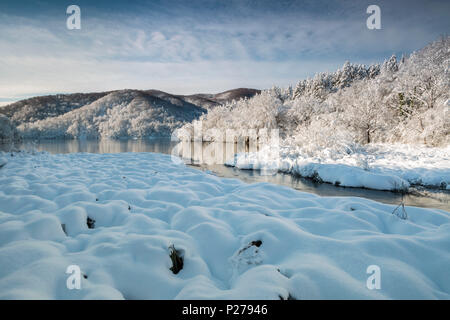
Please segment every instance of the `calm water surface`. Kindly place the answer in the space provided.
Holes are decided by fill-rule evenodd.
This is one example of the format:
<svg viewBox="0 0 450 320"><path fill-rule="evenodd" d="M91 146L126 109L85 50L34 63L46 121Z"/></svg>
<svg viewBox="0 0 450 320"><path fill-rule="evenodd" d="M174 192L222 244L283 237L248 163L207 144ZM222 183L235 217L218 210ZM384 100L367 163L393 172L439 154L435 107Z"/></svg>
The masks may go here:
<svg viewBox="0 0 450 320"><path fill-rule="evenodd" d="M228 178L236 178L248 183L263 182L267 182L291 187L298 190L315 194L322 196L351 196L362 197L389 204L400 204L402 196L397 193L356 188L349 188L339 187L329 184L319 184L312 181L287 174L279 173L272 175L262 175L259 171L247 170L241 170L217 164L213 165L201 164L187 164L192 167L204 171L208 171L218 176ZM8 144L0 145L0 151L8 151L15 149L45 151L55 154L84 152L93 153L149 152L168 154L172 153L173 149L177 147L178 142L173 142L167 139L148 139L146 140L50 140L26 141L12 145ZM422 190L413 190L412 193L404 196L405 205L443 209L450 212L450 192L446 191Z"/></svg>

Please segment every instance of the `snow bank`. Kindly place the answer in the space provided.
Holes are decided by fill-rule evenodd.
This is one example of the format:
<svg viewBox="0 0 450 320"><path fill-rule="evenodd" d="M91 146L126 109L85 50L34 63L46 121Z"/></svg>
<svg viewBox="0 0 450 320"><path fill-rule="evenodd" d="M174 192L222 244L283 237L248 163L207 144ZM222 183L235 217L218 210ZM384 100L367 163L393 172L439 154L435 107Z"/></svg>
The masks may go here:
<svg viewBox="0 0 450 320"><path fill-rule="evenodd" d="M297 299L326 298L446 299L450 299L450 278L447 273L450 262L450 214L444 211L407 207L408 220L403 220L391 213L395 207L360 198L321 197L268 183L246 184L238 180L219 178L171 161L168 155L144 153L98 154L70 154L60 155L15 153L0 171L0 299L277 299L291 296ZM80 290L68 290L66 285L68 265L78 265L83 273ZM381 290L369 290L366 286L368 265L378 265L381 270ZM169 248L173 244L184 258L184 266L178 274L172 274Z"/></svg>
<svg viewBox="0 0 450 320"><path fill-rule="evenodd" d="M353 187L361 187L379 190L399 190L407 188L411 185L417 185L445 189L450 185L450 146L443 148L433 148L417 146L399 145L374 144L346 153L339 153L331 148L325 148L320 152L316 152L312 156L300 148L286 147L282 148L276 153L272 150L263 149L258 153L244 153L238 154L225 164L242 169L252 169L256 170L267 169L294 174L342 186Z"/></svg>

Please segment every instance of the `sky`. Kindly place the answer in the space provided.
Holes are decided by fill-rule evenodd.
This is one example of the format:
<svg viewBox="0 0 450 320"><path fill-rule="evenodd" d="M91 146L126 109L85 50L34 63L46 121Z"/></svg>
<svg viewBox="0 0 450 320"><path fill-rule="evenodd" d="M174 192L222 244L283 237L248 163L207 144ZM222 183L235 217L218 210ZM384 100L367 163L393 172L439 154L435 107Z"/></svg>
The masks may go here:
<svg viewBox="0 0 450 320"><path fill-rule="evenodd" d="M450 0L428 0L383 1L313 0L139 0L135 1L91 0L0 0L0 104L32 96L60 93L93 92L122 89L157 89L177 94L214 93L240 87L264 89L275 85L285 87L319 72L334 71L347 61L368 64L382 62L393 54L399 56L416 51L450 31ZM381 30L369 30L365 22L369 16L365 9L374 3L381 8ZM68 6L75 4L81 8L81 30L69 30L66 25Z"/></svg>

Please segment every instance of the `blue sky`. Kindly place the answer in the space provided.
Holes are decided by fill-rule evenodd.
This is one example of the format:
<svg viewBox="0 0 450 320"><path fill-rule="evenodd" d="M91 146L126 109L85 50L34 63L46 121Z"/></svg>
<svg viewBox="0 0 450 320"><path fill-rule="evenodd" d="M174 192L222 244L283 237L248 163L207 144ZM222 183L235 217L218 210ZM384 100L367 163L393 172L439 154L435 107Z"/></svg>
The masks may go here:
<svg viewBox="0 0 450 320"><path fill-rule="evenodd" d="M273 85L286 86L321 71L334 71L346 61L365 63L381 62L393 53L399 55L417 50L450 30L450 1L427 0L391 1L273 0L217 0L89 1L1 0L0 5L0 102L36 95L72 92L89 92L127 88L144 89L153 88L180 94L204 92L218 92L238 87L268 88ZM366 26L366 9L372 3L381 7L382 30L369 30ZM67 30L66 25L66 7L76 3L81 9L81 30Z"/></svg>

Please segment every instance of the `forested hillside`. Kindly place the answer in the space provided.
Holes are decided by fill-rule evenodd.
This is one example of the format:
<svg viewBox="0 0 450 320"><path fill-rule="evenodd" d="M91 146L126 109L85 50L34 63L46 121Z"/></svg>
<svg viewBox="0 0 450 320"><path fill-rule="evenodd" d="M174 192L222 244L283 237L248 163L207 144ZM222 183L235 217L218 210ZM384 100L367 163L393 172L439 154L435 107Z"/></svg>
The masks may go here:
<svg viewBox="0 0 450 320"><path fill-rule="evenodd" d="M34 139L45 138L49 139L64 138L134 138L169 136L173 130L180 127L184 124L198 118L201 114L233 99L238 99L255 95L260 90L240 88L217 94L175 95L156 90L125 90L97 93L59 95L36 97L20 101L4 107L0 109L1 122L0 135L0 140L8 140L20 138L30 138Z"/></svg>
<svg viewBox="0 0 450 320"><path fill-rule="evenodd" d="M328 147L347 149L361 144L374 143L394 143L423 144L431 146L443 146L449 144L450 122L449 111L450 47L450 38L446 36L432 43L421 50L401 59L393 56L380 65L367 66L348 63L334 73L319 73L314 78L299 81L295 88L281 88L275 87L252 98L228 103L211 111L201 117L204 140L217 140L213 128L223 132L228 129L234 129L240 136L246 136L248 129L279 129L284 144L309 149ZM192 136L193 124L187 124L175 134L180 138Z"/></svg>

